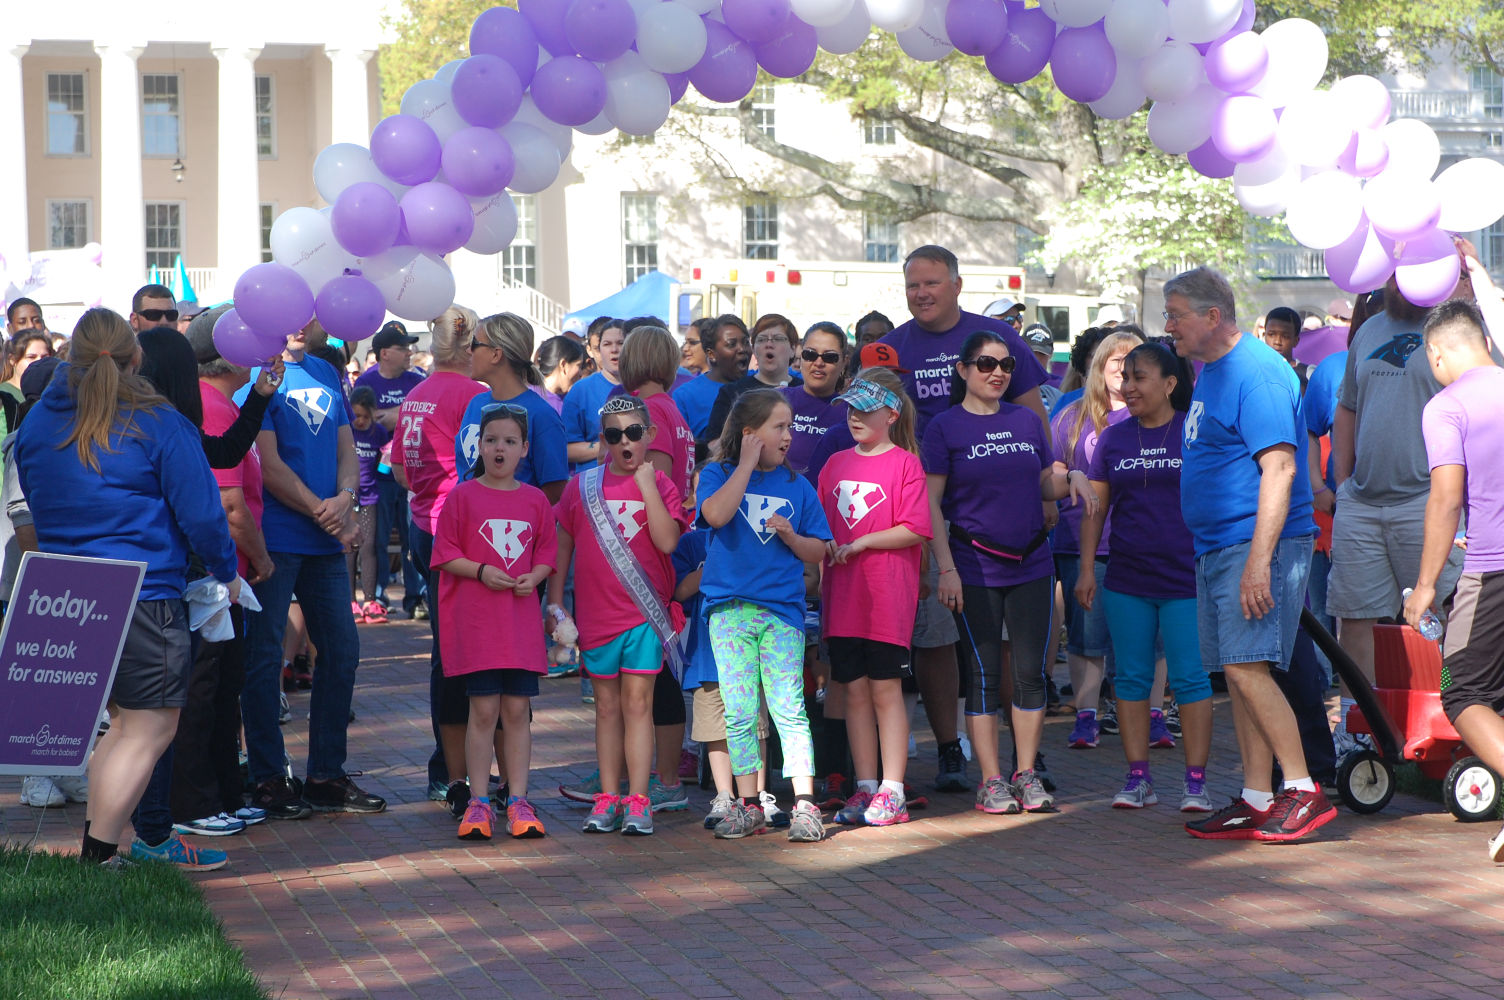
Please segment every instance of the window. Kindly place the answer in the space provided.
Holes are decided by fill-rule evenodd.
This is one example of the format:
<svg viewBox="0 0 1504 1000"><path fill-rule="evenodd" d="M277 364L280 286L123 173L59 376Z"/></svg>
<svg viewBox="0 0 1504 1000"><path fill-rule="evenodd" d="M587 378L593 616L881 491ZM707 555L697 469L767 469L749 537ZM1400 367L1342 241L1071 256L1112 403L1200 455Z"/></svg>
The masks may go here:
<svg viewBox="0 0 1504 1000"><path fill-rule="evenodd" d="M259 207L260 211L260 238L261 258L263 262L269 262L273 260L273 256L270 243L271 232L275 216L275 206L270 203L261 203Z"/></svg>
<svg viewBox="0 0 1504 1000"><path fill-rule="evenodd" d="M1504 76L1485 66L1476 68L1472 71L1471 86L1473 90L1482 92L1482 112L1485 119L1499 120L1504 118ZM1504 132L1483 133L1483 142L1488 148L1495 149L1504 148Z"/></svg>
<svg viewBox="0 0 1504 1000"><path fill-rule="evenodd" d="M174 267L176 258L183 250L182 204L177 202L153 202L146 204L146 265L148 269L170 270Z"/></svg>
<svg viewBox="0 0 1504 1000"><path fill-rule="evenodd" d="M1477 245L1480 263L1496 276L1504 272L1504 220L1496 222L1481 232Z"/></svg>
<svg viewBox="0 0 1504 1000"><path fill-rule="evenodd" d="M90 203L85 200L48 200L46 204L48 223L47 249L70 249L83 247L90 239Z"/></svg>
<svg viewBox="0 0 1504 1000"><path fill-rule="evenodd" d="M48 73L46 77L47 95L47 155L54 156L88 155L85 75L81 73Z"/></svg>
<svg viewBox="0 0 1504 1000"><path fill-rule="evenodd" d="M181 106L179 88L179 77L175 74L144 74L141 81L142 102L143 155L149 157L178 157L182 153L181 130Z"/></svg>
<svg viewBox="0 0 1504 1000"><path fill-rule="evenodd" d="M868 262L892 263L899 261L899 225L896 221L865 213L863 221L864 235L864 259Z"/></svg>
<svg viewBox="0 0 1504 1000"><path fill-rule="evenodd" d="M276 158L274 115L273 82L272 77L258 74L255 78L255 106L258 152L259 158L270 159Z"/></svg>
<svg viewBox="0 0 1504 1000"><path fill-rule="evenodd" d="M863 142L868 145L895 145L897 132L894 122L890 119L875 119L863 122Z"/></svg>
<svg viewBox="0 0 1504 1000"><path fill-rule="evenodd" d="M630 284L657 267L657 253L658 231L656 196L652 194L631 193L622 195L622 222L625 274L625 283Z"/></svg>
<svg viewBox="0 0 1504 1000"><path fill-rule="evenodd" d="M749 259L777 260L778 252L778 204L774 199L757 199L744 204L744 247L742 257Z"/></svg>
<svg viewBox="0 0 1504 1000"><path fill-rule="evenodd" d="M751 106L754 127L770 139L775 138L775 85L769 82L757 84L752 91Z"/></svg>
<svg viewBox="0 0 1504 1000"><path fill-rule="evenodd" d="M1031 257L1042 248L1044 241L1043 237L1024 226L1015 224L1014 228L1016 261L1020 266L1031 267L1037 267L1037 263L1031 261Z"/></svg>
<svg viewBox="0 0 1504 1000"><path fill-rule="evenodd" d="M531 287L537 288L537 216L536 197L532 195L513 195L518 220L517 231L512 243L502 252L502 273L506 279Z"/></svg>

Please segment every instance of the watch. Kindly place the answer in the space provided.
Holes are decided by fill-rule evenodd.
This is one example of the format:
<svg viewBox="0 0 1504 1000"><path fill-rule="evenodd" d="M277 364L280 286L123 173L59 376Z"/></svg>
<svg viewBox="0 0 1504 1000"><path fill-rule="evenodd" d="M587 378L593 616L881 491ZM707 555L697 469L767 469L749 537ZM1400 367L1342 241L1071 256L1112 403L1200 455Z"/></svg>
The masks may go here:
<svg viewBox="0 0 1504 1000"><path fill-rule="evenodd" d="M357 491L351 487L343 487L340 492L348 493L352 501L352 508L358 512L361 508Z"/></svg>

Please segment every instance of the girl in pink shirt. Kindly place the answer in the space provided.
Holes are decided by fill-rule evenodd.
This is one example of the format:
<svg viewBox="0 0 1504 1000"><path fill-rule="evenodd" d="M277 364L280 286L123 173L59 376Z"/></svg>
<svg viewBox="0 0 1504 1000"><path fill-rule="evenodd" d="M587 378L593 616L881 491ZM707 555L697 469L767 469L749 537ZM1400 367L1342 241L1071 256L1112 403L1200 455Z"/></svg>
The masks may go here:
<svg viewBox="0 0 1504 1000"><path fill-rule="evenodd" d="M823 633L829 649L833 681L845 685L846 722L858 789L835 814L836 823L885 826L909 821L904 785L909 728L901 684L910 669L909 630L917 609L922 543L932 536L928 494L915 436L915 408L895 374L887 368L866 368L838 398L848 403L847 422L856 446L831 457L819 475L819 496L832 532L822 584Z"/></svg>

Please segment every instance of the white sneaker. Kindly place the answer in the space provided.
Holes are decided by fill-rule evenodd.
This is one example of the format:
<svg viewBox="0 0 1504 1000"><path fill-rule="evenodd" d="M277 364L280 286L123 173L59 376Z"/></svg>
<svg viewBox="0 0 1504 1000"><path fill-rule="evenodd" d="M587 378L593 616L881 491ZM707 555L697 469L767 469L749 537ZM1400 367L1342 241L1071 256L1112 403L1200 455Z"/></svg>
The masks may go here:
<svg viewBox="0 0 1504 1000"><path fill-rule="evenodd" d="M78 775L76 776L58 776L53 779L53 783L64 795L69 803L84 803L88 802L89 788L87 775Z"/></svg>
<svg viewBox="0 0 1504 1000"><path fill-rule="evenodd" d="M33 775L23 779L21 798L21 804L35 808L59 807L66 804L67 799L65 793L58 788L52 777Z"/></svg>
<svg viewBox="0 0 1504 1000"><path fill-rule="evenodd" d="M973 759L972 746L968 736L964 734L959 734L958 738L960 742L962 754L968 762Z"/></svg>
<svg viewBox="0 0 1504 1000"><path fill-rule="evenodd" d="M759 800L762 806L768 827L773 828L784 828L789 826L790 822L789 813L778 806L776 798L771 792L764 790L759 793Z"/></svg>
<svg viewBox="0 0 1504 1000"><path fill-rule="evenodd" d="M1501 827L1500 831L1492 838L1488 841L1489 856L1491 861L1498 862L1504 861L1504 827Z"/></svg>
<svg viewBox="0 0 1504 1000"><path fill-rule="evenodd" d="M279 707L279 725L288 723L292 718L292 711L286 693L281 693Z"/></svg>

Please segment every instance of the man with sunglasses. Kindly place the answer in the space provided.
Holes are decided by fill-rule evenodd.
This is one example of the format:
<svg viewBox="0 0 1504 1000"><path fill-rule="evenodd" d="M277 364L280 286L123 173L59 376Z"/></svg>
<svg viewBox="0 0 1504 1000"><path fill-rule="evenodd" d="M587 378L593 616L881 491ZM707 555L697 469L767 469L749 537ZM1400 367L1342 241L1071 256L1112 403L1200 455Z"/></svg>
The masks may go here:
<svg viewBox="0 0 1504 1000"><path fill-rule="evenodd" d="M176 326L179 316L174 293L162 284L147 284L136 291L133 297L129 322L134 332L138 333L164 325Z"/></svg>

